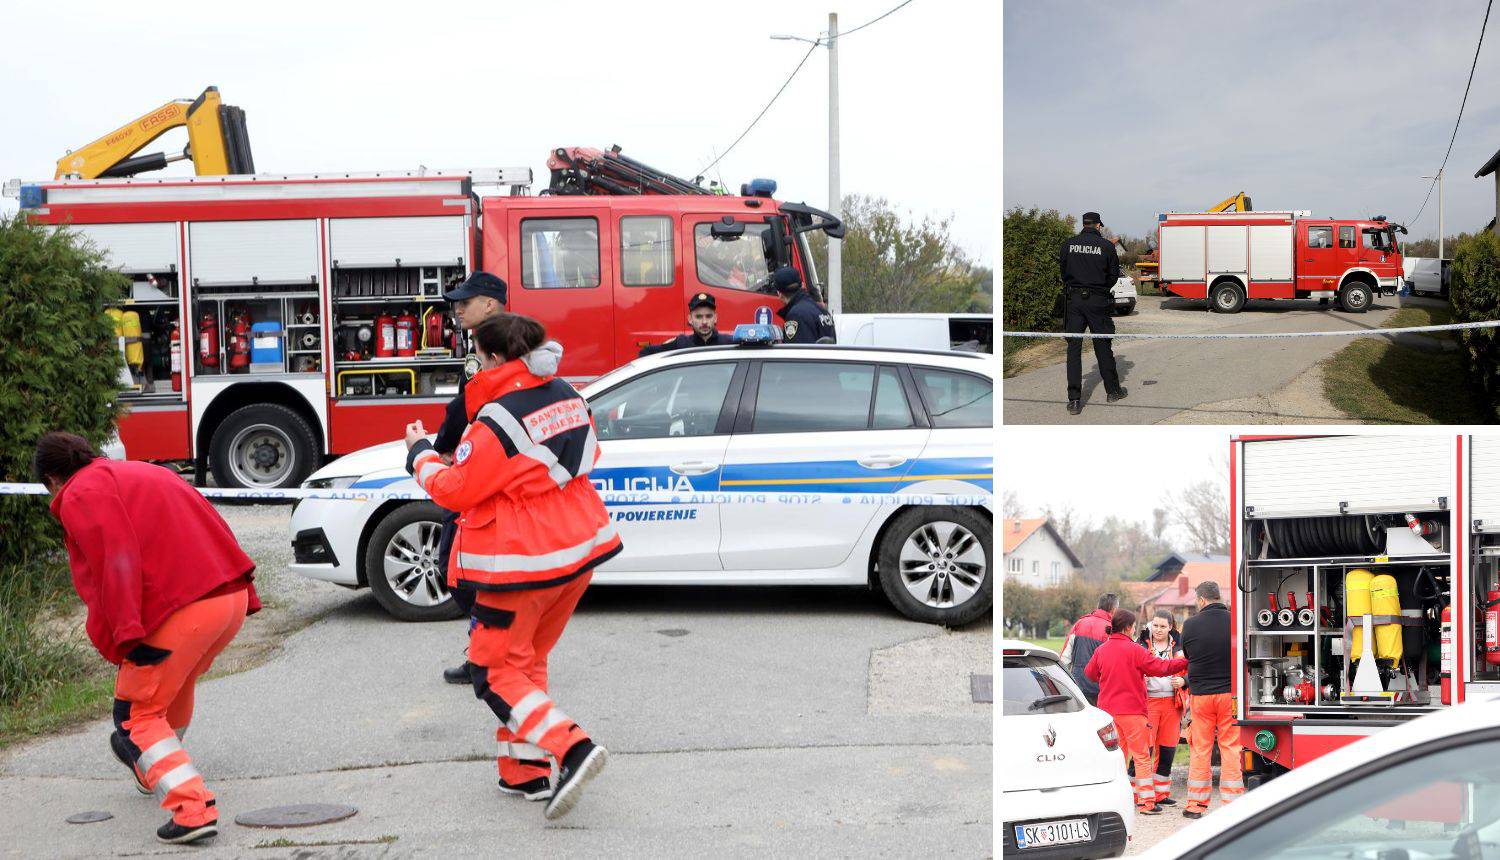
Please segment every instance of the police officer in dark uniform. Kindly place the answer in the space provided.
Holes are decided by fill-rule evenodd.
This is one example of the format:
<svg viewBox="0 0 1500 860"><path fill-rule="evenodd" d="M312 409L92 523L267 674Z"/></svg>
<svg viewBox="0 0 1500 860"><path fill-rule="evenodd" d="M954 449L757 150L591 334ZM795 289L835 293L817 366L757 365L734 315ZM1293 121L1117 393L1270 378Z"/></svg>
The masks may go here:
<svg viewBox="0 0 1500 860"><path fill-rule="evenodd" d="M1064 286L1064 331L1068 333L1090 332L1100 334L1114 334L1112 289L1120 274L1119 259L1113 243L1102 235L1100 215L1095 211L1083 214L1083 231L1063 242L1058 257L1061 276ZM1092 339L1097 362L1109 403L1125 398L1128 392L1120 383L1110 340L1105 338ZM1066 364L1069 414L1076 415L1081 412L1081 361L1082 339L1068 339Z"/></svg>
<svg viewBox="0 0 1500 860"><path fill-rule="evenodd" d="M726 335L716 330L717 319L716 302L713 296L705 292L699 292L690 299L688 306L689 311L688 322L692 331L659 344L644 346L639 353L639 357L685 348L701 346L730 345L734 343L732 336Z"/></svg>
<svg viewBox="0 0 1500 860"><path fill-rule="evenodd" d="M503 312L507 296L507 286L503 280L488 272L478 272L445 294L444 298L451 303L460 328L465 331L471 330L484 319ZM457 394L447 406L443 422L433 440L433 446L441 455L452 455L469 423L464 392L467 381L481 369L478 356L471 354L465 360ZM460 512L450 511L444 519L439 540L439 568L446 573L456 530L456 521ZM448 683L469 685L471 680L467 662L459 666L445 669L442 676ZM467 616L471 612L475 597L472 590L456 587L450 590L454 600Z"/></svg>
<svg viewBox="0 0 1500 860"><path fill-rule="evenodd" d="M813 297L803 286L800 272L793 267L785 266L777 269L773 276L773 285L785 304L776 312L784 321L785 342L807 344L837 342L833 318Z"/></svg>

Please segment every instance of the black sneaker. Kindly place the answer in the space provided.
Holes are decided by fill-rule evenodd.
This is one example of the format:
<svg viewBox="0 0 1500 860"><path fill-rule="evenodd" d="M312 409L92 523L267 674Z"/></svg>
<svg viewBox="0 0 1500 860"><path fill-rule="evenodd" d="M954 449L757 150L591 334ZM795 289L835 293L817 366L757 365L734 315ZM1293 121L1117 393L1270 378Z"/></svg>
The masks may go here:
<svg viewBox="0 0 1500 860"><path fill-rule="evenodd" d="M583 786L603 769L608 755L607 750L589 740L584 740L574 745L565 755L559 768L556 788L544 811L545 817L549 820L557 819L567 814L578 801Z"/></svg>
<svg viewBox="0 0 1500 860"><path fill-rule="evenodd" d="M1176 804L1176 800L1169 797L1156 800L1155 803L1159 806L1171 806Z"/></svg>
<svg viewBox="0 0 1500 860"><path fill-rule="evenodd" d="M1128 396L1128 389L1122 386L1116 392L1107 392L1107 402L1115 402L1124 399Z"/></svg>
<svg viewBox="0 0 1500 860"><path fill-rule="evenodd" d="M503 778L498 781L499 790L504 794L521 796L528 801L537 801L550 799L553 795L549 777L539 777L517 784L507 783Z"/></svg>
<svg viewBox="0 0 1500 860"><path fill-rule="evenodd" d="M1185 809L1183 812L1183 817L1191 819L1200 819L1203 815L1203 811L1190 809Z"/></svg>
<svg viewBox="0 0 1500 860"><path fill-rule="evenodd" d="M1079 415L1083 409L1081 400L1077 399L1068 400L1067 410L1070 415Z"/></svg>
<svg viewBox="0 0 1500 860"><path fill-rule="evenodd" d="M1162 814L1162 809L1156 805L1151 807L1137 807L1137 814L1142 815L1158 815Z"/></svg>
<svg viewBox="0 0 1500 860"><path fill-rule="evenodd" d="M459 685L468 685L472 683L469 667L469 664L466 662L458 666L444 669L442 674L445 682L450 684Z"/></svg>
<svg viewBox="0 0 1500 860"><path fill-rule="evenodd" d="M188 844L213 837L218 834L217 821L195 826L187 826L179 824L174 820L170 820L157 830L157 836L160 841L171 844Z"/></svg>
<svg viewBox="0 0 1500 860"><path fill-rule="evenodd" d="M118 731L114 731L110 737L111 749L116 758L130 770L136 789L140 794L149 796L153 794L152 790L147 786L137 768L132 760L125 737Z"/></svg>

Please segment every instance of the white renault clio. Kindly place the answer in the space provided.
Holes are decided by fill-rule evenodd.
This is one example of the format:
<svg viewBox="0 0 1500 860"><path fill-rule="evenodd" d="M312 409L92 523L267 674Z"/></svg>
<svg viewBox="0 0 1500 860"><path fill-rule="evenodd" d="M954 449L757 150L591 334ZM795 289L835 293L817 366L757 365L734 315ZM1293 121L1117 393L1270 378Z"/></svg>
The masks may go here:
<svg viewBox="0 0 1500 860"><path fill-rule="evenodd" d="M1062 860L1086 860L1124 855L1134 824L1133 794L1113 720L1108 713L1088 703L1055 652L1026 642L1006 639L1002 644L1002 710L995 768L1000 775L1003 856Z"/></svg>
<svg viewBox="0 0 1500 860"><path fill-rule="evenodd" d="M768 585L842 585L879 587L899 612L919 621L958 626L989 614L993 584L992 492L993 372L985 355L837 346L744 345L681 350L636 360L583 388L595 417L602 457L589 478L603 491L734 495L733 504L609 501L626 550L595 573L597 584ZM403 620L436 620L457 614L438 568L437 544L443 510L429 501L307 499L295 507L291 524L295 573L351 587L369 587L385 609ZM397 442L346 455L309 477L304 487L406 491L425 496L404 470L404 446ZM962 505L915 505L902 502L909 495L968 496ZM852 494L878 503L809 503L805 494Z"/></svg>

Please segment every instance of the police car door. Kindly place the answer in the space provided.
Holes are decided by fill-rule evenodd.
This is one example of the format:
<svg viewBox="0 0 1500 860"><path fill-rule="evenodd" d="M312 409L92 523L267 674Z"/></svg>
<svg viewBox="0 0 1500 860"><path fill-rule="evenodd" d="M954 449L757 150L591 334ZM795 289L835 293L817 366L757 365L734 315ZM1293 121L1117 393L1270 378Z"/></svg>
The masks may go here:
<svg viewBox="0 0 1500 860"><path fill-rule="evenodd" d="M642 502L610 501L606 504L626 546L625 551L602 568L608 572L709 571L721 569L718 553L720 534L719 506L715 504L682 504L644 496L717 492L737 401L747 370L746 362L719 361L687 364L676 364L633 377L589 398L600 440L601 457L590 477L601 491L643 496Z"/></svg>
<svg viewBox="0 0 1500 860"><path fill-rule="evenodd" d="M900 489L931 433L900 366L826 358L792 359L760 359L747 381L720 485L728 493L748 493L756 503L727 503L722 507L723 537L720 554L726 570L828 569L842 565L879 508L875 505L806 500L796 495L824 493L887 494Z"/></svg>

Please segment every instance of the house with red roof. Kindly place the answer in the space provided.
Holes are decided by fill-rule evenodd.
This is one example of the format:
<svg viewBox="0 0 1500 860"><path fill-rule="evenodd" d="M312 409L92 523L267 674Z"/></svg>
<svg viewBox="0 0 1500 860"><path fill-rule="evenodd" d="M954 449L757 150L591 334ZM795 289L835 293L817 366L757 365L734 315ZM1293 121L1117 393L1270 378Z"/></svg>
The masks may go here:
<svg viewBox="0 0 1500 860"><path fill-rule="evenodd" d="M1196 587L1200 582L1213 581L1219 585L1221 594L1227 601L1228 591L1232 584L1230 560L1228 556L1196 553L1172 553L1156 564L1153 573L1147 581L1162 589L1157 594L1144 598L1141 605L1141 616L1148 618L1160 607L1171 612L1179 625L1196 612Z"/></svg>
<svg viewBox="0 0 1500 860"><path fill-rule="evenodd" d="M1083 564L1057 531L1046 518L1004 518L1002 526L1005 580L1039 588L1060 585L1070 581L1081 573Z"/></svg>

